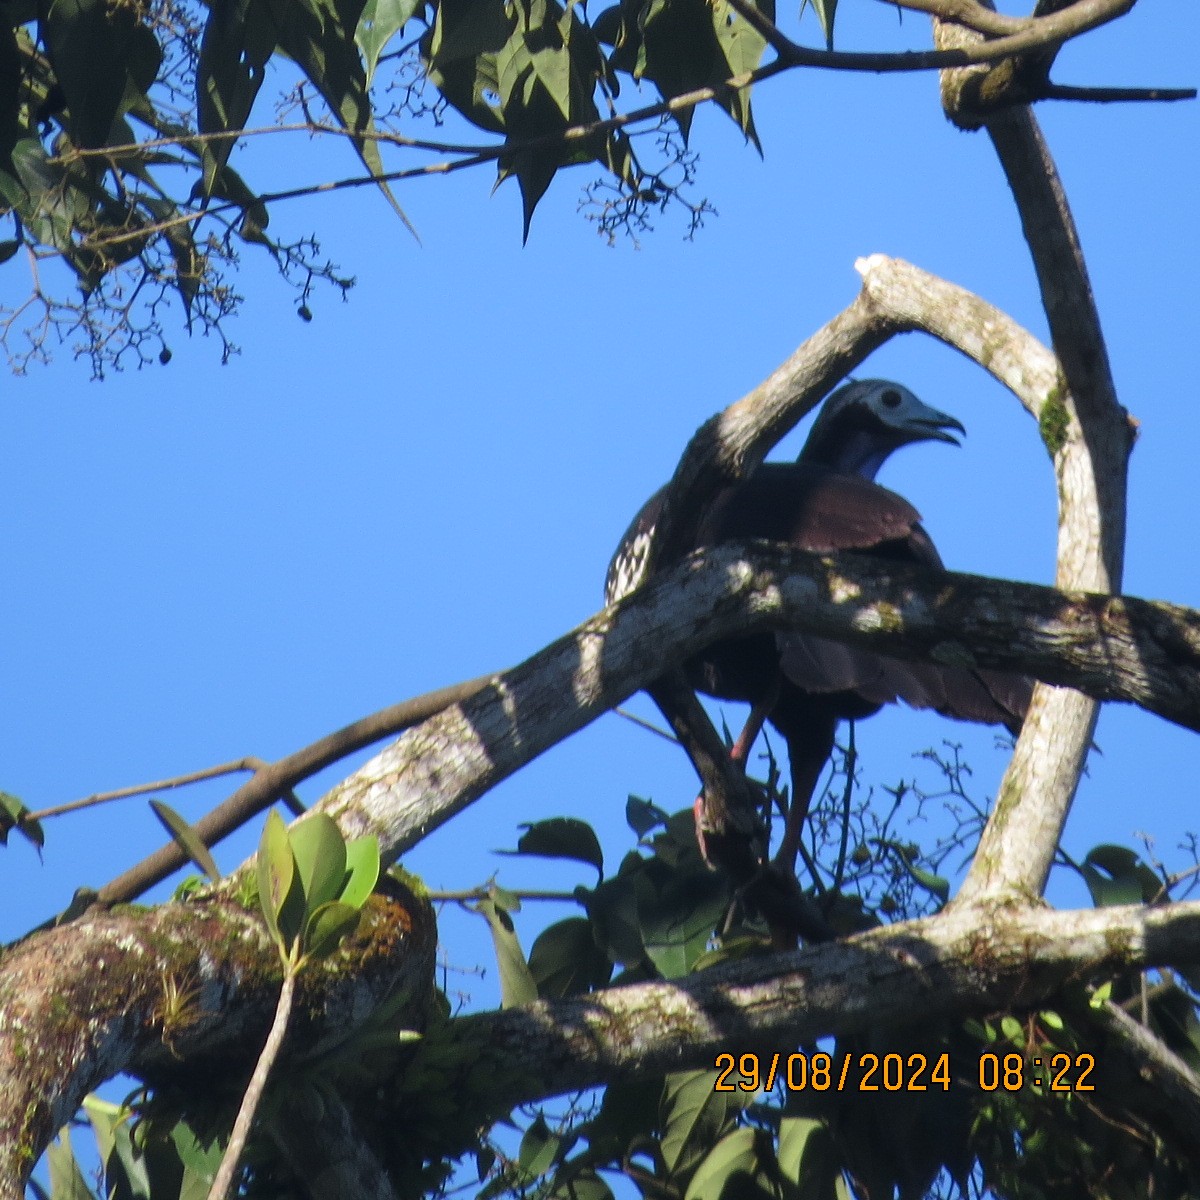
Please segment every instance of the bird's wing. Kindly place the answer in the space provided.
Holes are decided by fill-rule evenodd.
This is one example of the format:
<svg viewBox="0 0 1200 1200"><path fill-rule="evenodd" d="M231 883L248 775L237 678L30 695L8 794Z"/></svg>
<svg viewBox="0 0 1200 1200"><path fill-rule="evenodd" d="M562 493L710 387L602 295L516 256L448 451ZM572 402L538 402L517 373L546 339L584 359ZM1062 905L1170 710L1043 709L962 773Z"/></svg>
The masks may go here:
<svg viewBox="0 0 1200 1200"><path fill-rule="evenodd" d="M870 481L801 464L765 464L748 482L721 495L701 528L702 545L751 536L773 538L813 552L851 551L942 570L944 565L915 508L900 496ZM778 634L781 667L787 680L804 692L819 694L855 693L865 708L902 700L913 707L928 708L958 719L1018 728L1028 706L1032 683L1024 676L888 658L827 639L801 634Z"/></svg>
<svg viewBox="0 0 1200 1200"><path fill-rule="evenodd" d="M649 549L651 539L661 514L666 491L665 487L655 492L636 515L620 541L607 570L605 586L605 603L611 604L625 596L640 579L643 564Z"/></svg>
<svg viewBox="0 0 1200 1200"><path fill-rule="evenodd" d="M748 480L719 494L700 526L697 545L713 545L736 539L764 538L784 542L819 554L845 550L877 550L888 543L907 538L920 521L920 514L902 497L865 479L799 463L765 463Z"/></svg>

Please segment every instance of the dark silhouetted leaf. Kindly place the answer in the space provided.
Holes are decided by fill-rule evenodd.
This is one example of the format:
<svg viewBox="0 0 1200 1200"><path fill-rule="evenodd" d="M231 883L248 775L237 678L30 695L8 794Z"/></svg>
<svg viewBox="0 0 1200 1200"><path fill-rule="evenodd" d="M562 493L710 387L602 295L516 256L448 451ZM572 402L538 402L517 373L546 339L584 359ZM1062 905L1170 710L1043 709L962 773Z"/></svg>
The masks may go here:
<svg viewBox="0 0 1200 1200"><path fill-rule="evenodd" d="M550 926L539 935L531 948L528 965L541 997L555 999L586 992L607 983L612 974L612 962L596 944L590 921L580 917L571 917Z"/></svg>
<svg viewBox="0 0 1200 1200"><path fill-rule="evenodd" d="M649 800L630 794L627 800L625 814L626 822L636 835L641 838L654 829L667 824L668 814Z"/></svg>
<svg viewBox="0 0 1200 1200"><path fill-rule="evenodd" d="M194 828L178 813L165 803L158 800L149 800L150 807L171 836L193 863L207 874L209 878L215 882L221 878L221 874L210 852Z"/></svg>
<svg viewBox="0 0 1200 1200"><path fill-rule="evenodd" d="M603 877L603 853L596 835L590 825L576 818L552 818L547 820L521 826L525 831L520 838L516 850L503 853L567 859L586 863L594 867Z"/></svg>
<svg viewBox="0 0 1200 1200"><path fill-rule="evenodd" d="M130 53L138 23L135 4L115 4L105 0L39 0L38 11L41 34L66 100L72 140L80 147L97 148L105 145L125 93L130 65Z"/></svg>

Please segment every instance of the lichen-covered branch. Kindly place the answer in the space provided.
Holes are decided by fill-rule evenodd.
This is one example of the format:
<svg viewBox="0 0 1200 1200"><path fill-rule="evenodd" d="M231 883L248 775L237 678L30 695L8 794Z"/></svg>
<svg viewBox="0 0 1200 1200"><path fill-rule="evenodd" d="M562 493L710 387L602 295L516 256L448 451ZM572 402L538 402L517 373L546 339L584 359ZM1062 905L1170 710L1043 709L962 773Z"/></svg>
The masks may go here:
<svg viewBox="0 0 1200 1200"><path fill-rule="evenodd" d="M839 638L894 655L1017 670L1108 698L1132 701L1190 727L1200 726L1200 614L1174 606L1116 597L1060 593L1044 587L898 568L885 570L860 558L825 559L760 543L751 548L728 545L701 552L511 670L495 677L471 698L409 731L330 792L320 803L349 836L375 834L387 861L397 857L520 767L711 642L764 627L789 628Z"/></svg>
<svg viewBox="0 0 1200 1200"><path fill-rule="evenodd" d="M803 1041L938 1018L1037 1007L1070 983L1102 978L1132 967L1200 960L1200 902L1156 908L1134 907L1065 912L1033 908L971 908L869 932L838 943L741 962L674 982L631 985L561 1002L546 1002L459 1019L460 1035L484 1046L499 1064L522 1063L528 1070L521 1075L509 1074L512 1090L505 1103L528 1101L637 1074L712 1067L716 1053L734 1047L788 1053ZM1200 1128L1200 1100L1181 1098L1180 1121Z"/></svg>
<svg viewBox="0 0 1200 1200"><path fill-rule="evenodd" d="M946 114L968 128L984 124L1008 179L1030 252L1061 375L1056 387L1046 394L1038 411L1040 429L1052 457L1058 481L1059 519L1056 583L1060 588L1110 592L1119 589L1124 555L1127 462L1133 439L1127 413L1119 405L1078 233L1052 157L1030 108L987 111L989 77L976 71L946 71L941 80ZM1031 896L1041 893L1092 741L1097 715L1095 703L1080 694L1037 690L961 896L967 900L1004 891ZM979 42L980 35L956 25L935 21L935 40L941 48L959 48ZM1024 65L1044 76L1051 59Z"/></svg>
<svg viewBox="0 0 1200 1200"><path fill-rule="evenodd" d="M124 1070L160 1078L208 1059L245 1064L246 1076L266 1034L282 980L279 955L258 918L236 902L211 900L145 910L93 911L79 920L30 937L4 955L0 969L0 1200L20 1200L28 1174L51 1137L73 1116L87 1091ZM356 932L333 957L306 970L298 980L299 1006L290 1034L302 1046L324 1031L351 1028L396 989L410 988L412 1023L421 1023L432 987L436 933L430 906L399 890L392 897L373 897Z"/></svg>

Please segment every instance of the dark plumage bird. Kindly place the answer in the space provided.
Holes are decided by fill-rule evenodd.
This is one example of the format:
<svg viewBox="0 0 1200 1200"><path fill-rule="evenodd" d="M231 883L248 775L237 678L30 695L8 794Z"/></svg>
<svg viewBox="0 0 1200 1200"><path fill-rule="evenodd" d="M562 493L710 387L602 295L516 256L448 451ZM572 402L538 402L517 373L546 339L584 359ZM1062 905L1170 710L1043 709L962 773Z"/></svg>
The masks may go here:
<svg viewBox="0 0 1200 1200"><path fill-rule="evenodd" d="M748 479L717 494L700 523L695 548L741 539L765 538L817 553L850 552L941 569L943 564L916 511L905 499L873 482L880 467L901 445L930 440L959 444L950 431L966 432L957 420L927 406L903 386L879 379L846 384L826 400L796 463L764 463ZM1019 729L1030 700L1032 681L1023 676L893 659L802 633L762 633L713 645L686 666L692 685L714 697L751 703L759 721L765 716L787 742L792 782L792 802L778 861L791 869L811 795L832 749L838 720L866 718L897 699L953 718ZM624 536L609 568L605 594L610 602L626 592L644 556L662 507L662 490L646 503ZM754 716L735 752L745 756L758 729Z"/></svg>

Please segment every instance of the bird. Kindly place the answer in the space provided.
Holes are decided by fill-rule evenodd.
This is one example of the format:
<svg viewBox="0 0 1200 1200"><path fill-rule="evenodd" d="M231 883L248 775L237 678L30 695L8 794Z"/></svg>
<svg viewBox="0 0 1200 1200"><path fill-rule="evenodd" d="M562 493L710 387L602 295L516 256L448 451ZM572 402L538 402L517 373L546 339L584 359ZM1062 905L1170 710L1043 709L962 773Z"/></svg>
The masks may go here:
<svg viewBox="0 0 1200 1200"><path fill-rule="evenodd" d="M803 632L764 632L717 642L686 663L689 684L713 698L751 703L752 717L731 751L743 764L764 718L778 731L787 746L791 781L789 810L775 862L792 872L812 794L833 749L839 721L864 719L897 700L961 720L1003 726L1018 733L1030 700L1033 680L1016 674L894 659ZM889 455L903 446L929 440L959 446L953 431L966 436L960 421L925 404L907 387L887 380L867 379L846 383L826 399L795 462L763 462L748 478L717 493L700 518L692 550L736 540L767 539L816 553L847 552L942 570L946 569L914 506L874 480ZM606 600L618 599L638 577L666 497L663 487L641 508L618 545L606 575Z"/></svg>

